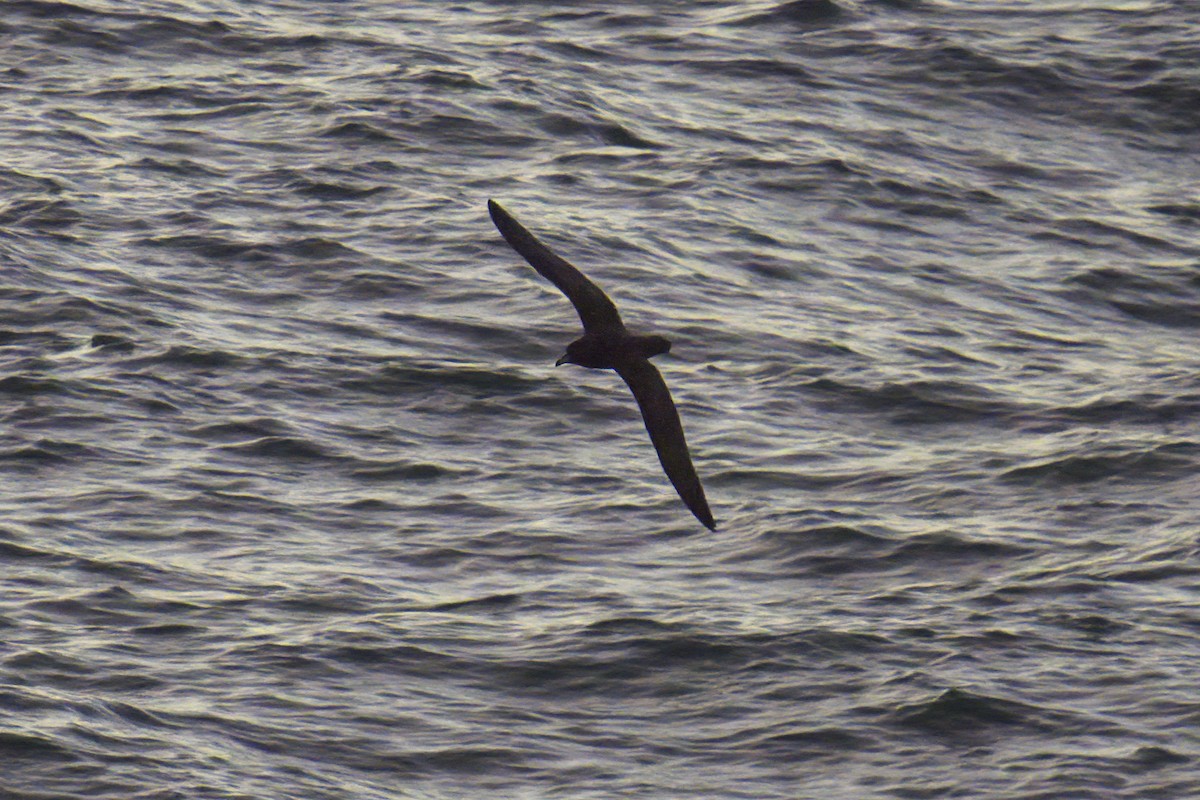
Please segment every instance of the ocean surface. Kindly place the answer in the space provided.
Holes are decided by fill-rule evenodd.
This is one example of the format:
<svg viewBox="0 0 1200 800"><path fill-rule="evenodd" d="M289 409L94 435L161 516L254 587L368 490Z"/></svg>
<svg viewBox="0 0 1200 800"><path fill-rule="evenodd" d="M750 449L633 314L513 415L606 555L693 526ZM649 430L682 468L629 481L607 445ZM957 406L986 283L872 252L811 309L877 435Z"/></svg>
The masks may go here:
<svg viewBox="0 0 1200 800"><path fill-rule="evenodd" d="M482 798L1180 800L1200 794L1200 4L1175 0L1111 2L848 0L593 3L6 0L0 22L0 798L7 800L369 800ZM709 533L687 512L662 473L629 392L615 374L552 364L580 329L570 303L505 245L487 215L492 197L609 292L631 326L668 335L675 348L656 361L673 390L719 529Z"/></svg>

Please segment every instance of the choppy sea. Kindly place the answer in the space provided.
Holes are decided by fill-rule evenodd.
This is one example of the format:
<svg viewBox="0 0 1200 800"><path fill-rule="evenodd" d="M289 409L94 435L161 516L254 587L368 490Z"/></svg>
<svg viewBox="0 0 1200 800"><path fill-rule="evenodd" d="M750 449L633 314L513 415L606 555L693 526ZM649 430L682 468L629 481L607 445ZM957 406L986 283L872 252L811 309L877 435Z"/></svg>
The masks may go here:
<svg viewBox="0 0 1200 800"><path fill-rule="evenodd" d="M0 22L0 796L7 800L371 800L477 798L1183 800L1200 792L1200 5L1182 0L1053 1L829 0L611 3L6 0ZM631 324L674 340L658 363L672 389L720 529L702 529L665 481L628 390L614 374L552 365L580 328L570 304L505 245L487 217L492 197L605 288Z"/></svg>

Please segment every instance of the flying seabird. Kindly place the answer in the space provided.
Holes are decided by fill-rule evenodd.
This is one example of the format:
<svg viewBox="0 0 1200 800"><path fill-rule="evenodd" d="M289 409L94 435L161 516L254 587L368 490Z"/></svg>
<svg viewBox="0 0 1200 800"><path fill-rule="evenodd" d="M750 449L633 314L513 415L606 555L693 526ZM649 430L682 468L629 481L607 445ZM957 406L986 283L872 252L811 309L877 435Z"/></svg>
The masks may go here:
<svg viewBox="0 0 1200 800"><path fill-rule="evenodd" d="M648 358L669 352L670 342L662 336L633 334L626 329L613 302L601 289L572 265L545 246L498 204L489 199L488 207L492 220L506 241L539 273L565 294L578 312L584 328L584 335L568 345L566 352L555 364L571 363L594 369L613 369L628 385L638 403L647 430L666 474L684 502L700 522L712 531L717 528L689 454L678 412L664 379Z"/></svg>

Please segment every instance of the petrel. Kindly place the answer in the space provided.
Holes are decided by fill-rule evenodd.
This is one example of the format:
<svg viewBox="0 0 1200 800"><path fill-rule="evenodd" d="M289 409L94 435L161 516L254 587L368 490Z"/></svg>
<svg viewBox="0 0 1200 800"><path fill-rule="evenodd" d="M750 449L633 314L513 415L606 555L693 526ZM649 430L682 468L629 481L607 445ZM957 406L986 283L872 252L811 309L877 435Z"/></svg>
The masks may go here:
<svg viewBox="0 0 1200 800"><path fill-rule="evenodd" d="M611 299L579 270L549 249L494 201L488 200L488 207L492 220L506 241L540 274L562 291L578 311L584 330L583 336L568 345L566 352L554 365L570 363L593 369L613 369L629 386L640 408L645 425L666 474L684 502L700 522L713 531L716 525L690 457L679 415L665 382L657 369L648 359L669 352L670 342L662 336L634 334L628 331Z"/></svg>

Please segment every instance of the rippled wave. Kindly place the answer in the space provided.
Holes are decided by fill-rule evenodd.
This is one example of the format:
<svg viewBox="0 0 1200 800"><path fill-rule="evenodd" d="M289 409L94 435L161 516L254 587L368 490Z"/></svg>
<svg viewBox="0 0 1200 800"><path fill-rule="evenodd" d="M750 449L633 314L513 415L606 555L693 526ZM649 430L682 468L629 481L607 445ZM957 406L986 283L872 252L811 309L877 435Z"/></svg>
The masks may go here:
<svg viewBox="0 0 1200 800"><path fill-rule="evenodd" d="M113 3L12 0L1 23L4 160L0 164L0 633L0 794L6 798L793 797L1188 797L1196 794L1197 530L1200 280L1196 11L1183 4L953 4L898 0L528 6L524 4ZM613 295L628 322L668 334L675 346L661 361L722 529L699 531L661 474L631 397L617 376L551 366L579 325L568 303L504 246L485 214L494 196Z"/></svg>

